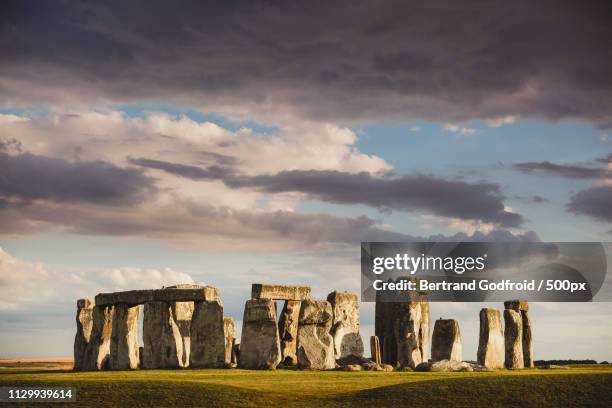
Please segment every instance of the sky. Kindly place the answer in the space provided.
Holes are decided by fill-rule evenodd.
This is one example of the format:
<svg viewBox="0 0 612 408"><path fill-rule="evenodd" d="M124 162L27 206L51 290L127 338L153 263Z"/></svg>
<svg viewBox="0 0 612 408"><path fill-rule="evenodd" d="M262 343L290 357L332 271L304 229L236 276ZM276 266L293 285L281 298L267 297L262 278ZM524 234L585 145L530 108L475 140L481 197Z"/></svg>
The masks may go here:
<svg viewBox="0 0 612 408"><path fill-rule="evenodd" d="M196 282L220 287L226 314L240 322L252 282L308 284L321 299L333 290L360 291L360 241L444 240L499 241L612 241L612 13L608 2L499 2L343 2L127 2L60 2L6 1L0 8L0 357L64 357L72 354L76 300L103 292ZM536 359L587 358L612 361L612 303L579 304L539 303L531 305ZM432 317L458 318L461 324L465 359L476 359L479 308L504 306L495 304L433 303ZM361 303L362 336L373 335L373 303Z"/></svg>

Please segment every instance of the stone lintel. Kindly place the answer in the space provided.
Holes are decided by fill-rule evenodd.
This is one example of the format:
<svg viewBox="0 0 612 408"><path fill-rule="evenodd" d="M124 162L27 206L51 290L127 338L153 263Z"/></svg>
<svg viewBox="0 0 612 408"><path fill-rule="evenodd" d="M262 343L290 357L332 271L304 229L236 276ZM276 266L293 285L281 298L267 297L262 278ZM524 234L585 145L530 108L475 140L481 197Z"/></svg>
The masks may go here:
<svg viewBox="0 0 612 408"><path fill-rule="evenodd" d="M206 286L196 289L174 288L155 289L145 290L137 290L109 293L100 293L95 298L95 302L96 306L103 306L117 304L121 303L131 305L142 304L148 302L187 302L212 301L219 300L220 294L219 289L211 286Z"/></svg>
<svg viewBox="0 0 612 408"><path fill-rule="evenodd" d="M509 310L522 311L528 312L529 310L529 306L528 301L524 300L508 300L510 301L505 301L504 304L505 309Z"/></svg>
<svg viewBox="0 0 612 408"><path fill-rule="evenodd" d="M256 299L290 300L307 300L311 298L311 288L307 286L294 286L284 285L262 284L252 284L251 298Z"/></svg>

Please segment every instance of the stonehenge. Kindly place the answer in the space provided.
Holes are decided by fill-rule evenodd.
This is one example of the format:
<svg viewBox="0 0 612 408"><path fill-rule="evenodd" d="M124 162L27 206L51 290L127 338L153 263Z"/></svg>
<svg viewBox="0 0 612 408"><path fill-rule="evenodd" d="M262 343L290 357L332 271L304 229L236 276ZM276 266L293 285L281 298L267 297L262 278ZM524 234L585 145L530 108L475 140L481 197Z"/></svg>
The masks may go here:
<svg viewBox="0 0 612 408"><path fill-rule="evenodd" d="M506 323L506 368L533 368L534 364L531 323L529 316L529 305L527 301L521 300L512 300L504 302L505 309L504 316ZM510 332L508 332L508 322L510 322Z"/></svg>
<svg viewBox="0 0 612 408"><path fill-rule="evenodd" d="M429 305L424 292L408 293L408 300L399 302L376 302L375 309L375 334L379 340L382 363L397 367L407 367L414 368L421 363L428 361L429 349L430 315Z"/></svg>
<svg viewBox="0 0 612 408"><path fill-rule="evenodd" d="M256 369L274 369L281 362L280 340L277 320L276 315L276 307L275 302L271 299L251 299L246 302L244 312L243 319L242 334L240 346L240 355L238 361L239 368Z"/></svg>
<svg viewBox="0 0 612 408"><path fill-rule="evenodd" d="M495 369L503 368L505 356L504 351L504 332L502 324L501 315L499 309L482 308L479 315L480 319L479 346L478 344L477 360L479 364L485 367Z"/></svg>
<svg viewBox="0 0 612 408"><path fill-rule="evenodd" d="M307 300L302 302L299 318L297 342L297 354L298 366L302 368L317 369L330 369L335 368L334 340L330 332L332 325L334 316L330 302L321 300Z"/></svg>
<svg viewBox="0 0 612 408"><path fill-rule="evenodd" d="M357 295L352 293L334 291L328 295L327 300L331 305L333 313L333 319L331 331L333 338L335 359L337 359L351 355L361 357L364 351L364 347L362 339L359 332L360 326L359 303Z"/></svg>
<svg viewBox="0 0 612 408"><path fill-rule="evenodd" d="M79 371L83 370L85 363L85 353L90 341L93 324L93 310L94 302L90 299L79 299L77 302L77 314L76 318L77 328L77 332L75 336L74 347L74 370Z"/></svg>
<svg viewBox="0 0 612 408"><path fill-rule="evenodd" d="M462 348L460 328L458 320L452 319L438 319L435 323L432 338L432 347L431 354L433 362L442 360L457 361L462 361Z"/></svg>
<svg viewBox="0 0 612 408"><path fill-rule="evenodd" d="M458 320L452 319L436 320L430 340L430 306L425 292L407 292L393 301L375 303L375 335L370 337L371 359L364 357L364 346L360 331L360 303L357 294L337 291L329 293L325 300L312 298L311 287L262 284L252 284L250 299L245 302L240 343L236 337L236 323L232 317L225 316L219 289L210 286L178 285L160 289L140 290L98 294L94 299L77 300L76 331L74 342L74 371L151 369L218 368L270 369L293 367L318 370L339 369L347 371L403 369L457 371L532 368L533 364L532 325L527 301L513 300L504 303L503 322L499 309L483 308L479 314L480 323L477 362L462 362L461 333ZM141 347L139 343L139 322L142 330ZM283 303L279 314L277 301Z"/></svg>

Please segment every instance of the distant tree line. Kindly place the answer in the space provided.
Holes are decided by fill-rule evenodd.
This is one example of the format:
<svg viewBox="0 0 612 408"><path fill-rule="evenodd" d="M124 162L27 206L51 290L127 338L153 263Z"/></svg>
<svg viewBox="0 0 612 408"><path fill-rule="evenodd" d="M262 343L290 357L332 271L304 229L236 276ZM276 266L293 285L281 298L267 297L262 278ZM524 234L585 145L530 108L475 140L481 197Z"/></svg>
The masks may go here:
<svg viewBox="0 0 612 408"><path fill-rule="evenodd" d="M567 360L538 360L534 361L535 366L556 365L562 365L583 364L598 364L596 360L589 359L581 360L574 360L571 359ZM609 364L609 361L602 361L600 364Z"/></svg>

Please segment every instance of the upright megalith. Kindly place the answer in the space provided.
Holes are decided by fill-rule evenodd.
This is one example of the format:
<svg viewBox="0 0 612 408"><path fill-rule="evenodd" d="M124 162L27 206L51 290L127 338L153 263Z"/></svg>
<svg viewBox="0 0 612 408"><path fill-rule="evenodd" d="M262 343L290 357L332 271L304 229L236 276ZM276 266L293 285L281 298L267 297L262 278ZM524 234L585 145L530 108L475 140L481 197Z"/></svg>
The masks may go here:
<svg viewBox="0 0 612 408"><path fill-rule="evenodd" d="M298 366L302 368L315 369L331 369L335 368L334 348L333 339L330 333L333 321L333 312L330 302L319 300L304 300L301 305L299 319L297 342L297 350Z"/></svg>
<svg viewBox="0 0 612 408"><path fill-rule="evenodd" d="M522 347L524 367L527 368L534 368L534 360L532 338L532 334L531 321L528 313L529 311L529 305L527 301L523 300L512 300L504 302L505 308L519 312L521 316L522 328Z"/></svg>
<svg viewBox="0 0 612 408"><path fill-rule="evenodd" d="M478 344L477 360L479 364L488 368L496 369L504 367L504 361L505 357L504 350L504 338L501 314L498 309L486 308L482 308L479 315L480 319L479 346Z"/></svg>
<svg viewBox="0 0 612 408"><path fill-rule="evenodd" d="M382 365L381 355L380 342L378 336L371 336L370 341L371 356L371 360L378 365Z"/></svg>
<svg viewBox="0 0 612 408"><path fill-rule="evenodd" d="M284 366L293 366L297 364L297 339L298 325L301 303L301 301L293 300L285 300L283 308L279 320L279 332L280 338L281 360Z"/></svg>
<svg viewBox="0 0 612 408"><path fill-rule="evenodd" d="M107 369L109 368L111 339L115 310L115 306L94 306L92 312L92 329L89 343L87 345L84 358L83 357L82 371L93 371Z"/></svg>
<svg viewBox="0 0 612 408"><path fill-rule="evenodd" d="M85 357L87 347L90 343L93 324L93 312L94 302L90 299L79 299L77 302L77 313L76 317L77 329L74 342L74 371L81 371L86 366Z"/></svg>
<svg viewBox="0 0 612 408"><path fill-rule="evenodd" d="M280 343L275 302L270 299L251 299L246 302L244 311L242 332L238 362L239 367L249 369L275 369L281 359Z"/></svg>
<svg viewBox="0 0 612 408"><path fill-rule="evenodd" d="M432 351L431 353L433 362L443 360L458 361L462 361L462 349L460 328L458 320L452 319L440 319L435 322L432 338Z"/></svg>
<svg viewBox="0 0 612 408"><path fill-rule="evenodd" d="M194 302L174 302L152 301L144 304L143 335L144 351L142 361L142 368L148 369L165 368L183 368L189 366L190 344L190 327L194 306Z"/></svg>
<svg viewBox="0 0 612 408"><path fill-rule="evenodd" d="M112 328L110 348L110 355L109 368L113 370L120 370L137 369L140 364L138 337L138 322L141 309L141 305L133 306L122 304L116 304Z"/></svg>
<svg viewBox="0 0 612 408"><path fill-rule="evenodd" d="M421 363L427 361L428 357L430 315L429 304L424 293L416 292L410 292L407 297L412 300L399 302L376 302L375 317L375 334L379 339L380 343L382 363L400 367L409 367L414 368Z"/></svg>
<svg viewBox="0 0 612 408"><path fill-rule="evenodd" d="M347 292L340 292L334 291L327 296L327 301L331 304L333 312L333 319L331 331L334 343L334 348L335 358L337 359L353 355L359 357L363 356L364 347L360 332L359 300L356 294Z"/></svg>
<svg viewBox="0 0 612 408"><path fill-rule="evenodd" d="M221 301L216 300L214 301L208 301L196 302L191 323L191 340L190 367L195 368L208 368L221 367L225 366L226 358L226 350L225 327L223 313L223 305Z"/></svg>
<svg viewBox="0 0 612 408"><path fill-rule="evenodd" d="M515 369L524 368L522 341L522 335L523 331L522 318L520 312L512 309L504 309L505 333L505 366L509 369Z"/></svg>
<svg viewBox="0 0 612 408"><path fill-rule="evenodd" d="M531 321L527 311L521 311L522 322L523 328L522 332L523 334L522 340L523 354L524 368L534 368L534 360L533 347L532 336Z"/></svg>
<svg viewBox="0 0 612 408"><path fill-rule="evenodd" d="M235 341L235 323L233 317L223 317L224 345L224 361L226 365L230 365L233 363L232 358L233 348Z"/></svg>

